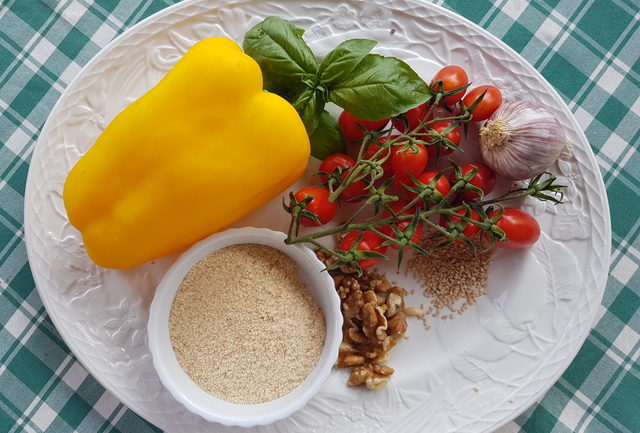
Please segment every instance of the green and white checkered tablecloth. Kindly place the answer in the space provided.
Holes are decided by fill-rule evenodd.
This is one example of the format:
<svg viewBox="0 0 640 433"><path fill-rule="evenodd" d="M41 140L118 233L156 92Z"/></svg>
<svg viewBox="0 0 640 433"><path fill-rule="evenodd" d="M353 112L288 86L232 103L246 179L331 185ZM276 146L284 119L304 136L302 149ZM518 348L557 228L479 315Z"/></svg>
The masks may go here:
<svg viewBox="0 0 640 433"><path fill-rule="evenodd" d="M606 292L593 330L568 370L541 400L499 432L613 432L640 433L640 224L640 0L444 0L437 2L487 29L520 53L558 90L581 125L596 155L607 188L613 224L613 253ZM27 261L23 231L23 198L29 162L39 133L53 105L80 69L109 41L135 23L176 1L164 0L0 0L0 432L147 432L159 430L130 411L91 377L69 351L50 320L37 293Z"/></svg>

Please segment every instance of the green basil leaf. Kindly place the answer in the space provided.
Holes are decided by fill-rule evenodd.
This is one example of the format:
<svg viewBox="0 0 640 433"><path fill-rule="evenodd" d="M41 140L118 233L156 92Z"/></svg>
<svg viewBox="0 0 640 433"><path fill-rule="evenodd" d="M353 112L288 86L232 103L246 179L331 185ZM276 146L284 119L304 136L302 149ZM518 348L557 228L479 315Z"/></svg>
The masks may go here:
<svg viewBox="0 0 640 433"><path fill-rule="evenodd" d="M324 110L320 116L318 126L314 133L310 135L311 149L311 154L316 158L323 160L328 156L334 153L347 153L337 120L325 110Z"/></svg>
<svg viewBox="0 0 640 433"><path fill-rule="evenodd" d="M375 54L367 54L346 79L336 84L329 89L329 101L334 102L358 118L364 120L380 120L403 113L425 102L431 97L432 93L430 88L408 64L396 58L379 56Z"/></svg>
<svg viewBox="0 0 640 433"><path fill-rule="evenodd" d="M323 111L325 103L322 93L315 89L314 88L306 87L299 94L292 103L293 107L297 110L302 120L309 135L313 134L317 128L320 121L320 117Z"/></svg>
<svg viewBox="0 0 640 433"><path fill-rule="evenodd" d="M317 64L314 54L302 38L304 31L286 20L278 17L268 17L248 31L245 35L243 46L245 53L255 59L262 70L264 81L268 88L274 89L280 87L297 89L302 86L302 77L309 74L315 74L317 70Z"/></svg>
<svg viewBox="0 0 640 433"><path fill-rule="evenodd" d="M330 88L339 83L346 80L357 66L371 51L377 43L376 41L364 39L351 39L340 44L323 59L318 68L318 75L323 84Z"/></svg>

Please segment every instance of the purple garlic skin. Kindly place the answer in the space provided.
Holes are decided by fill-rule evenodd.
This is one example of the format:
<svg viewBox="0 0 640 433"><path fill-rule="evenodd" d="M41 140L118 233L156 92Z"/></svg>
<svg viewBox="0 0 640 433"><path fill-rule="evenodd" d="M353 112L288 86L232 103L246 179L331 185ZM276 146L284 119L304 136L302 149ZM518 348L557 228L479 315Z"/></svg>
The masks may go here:
<svg viewBox="0 0 640 433"><path fill-rule="evenodd" d="M504 102L480 130L480 151L485 163L498 174L510 180L520 180L529 179L549 169L557 160L566 146L565 134L562 126L554 114L542 105L529 101Z"/></svg>

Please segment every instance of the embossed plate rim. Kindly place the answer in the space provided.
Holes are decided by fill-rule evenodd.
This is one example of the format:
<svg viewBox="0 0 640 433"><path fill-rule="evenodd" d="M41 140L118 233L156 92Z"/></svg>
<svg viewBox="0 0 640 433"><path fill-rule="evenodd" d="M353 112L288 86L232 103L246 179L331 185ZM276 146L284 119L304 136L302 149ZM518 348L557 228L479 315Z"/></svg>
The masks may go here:
<svg viewBox="0 0 640 433"><path fill-rule="evenodd" d="M61 326L61 319L51 312L56 310L52 306L52 300L47 297L45 276L34 272L36 284L44 303L61 335L76 355L98 381L132 409L145 417L143 410L130 402L125 393L116 387L110 386L109 382L103 378L98 370L93 368L93 363L90 359L86 359L83 351L76 347L76 340L70 337L65 326ZM174 13L195 3L206 3L202 0L188 0L171 6L151 16L132 27L110 43L84 67L67 88L71 89L76 82L80 81L100 58L114 46L119 44L127 36L150 23L164 16ZM520 405L500 422L491 427L491 429L499 427L526 409L534 400L542 395L555 381L562 373L575 356L581 345L576 344L571 350L571 355L564 360L562 368L558 369L556 376L528 400ZM601 207L606 224L604 235L606 239L606 260L608 264L610 253L610 227L608 205L601 176L597 168L597 164L594 156L590 149L585 149L592 167L596 169L595 175L599 181L597 187L600 193ZM537 76L541 78L540 74L523 60L520 56L494 36L475 24L437 5L428 5L442 14L446 15L464 23L516 56ZM35 257L34 242L31 238L31 212L36 212L31 206L25 206L25 236L27 247L27 252L30 258ZM569 113L573 129L578 132L583 143L588 143L577 122L555 90L544 80L544 85L557 103ZM30 168L27 184L27 189L25 197L25 204L32 204L33 194L29 187L33 182L32 170ZM604 284L607 274L603 274L599 285L598 304L604 292ZM591 328L585 327L582 331L582 335L579 341L583 342ZM42 152L42 146L37 145L34 151L33 160ZM53 108L52 113L56 111L59 105L65 98L64 93ZM51 125L48 121L42 132L41 137L46 135ZM591 322L597 313L597 307L592 313ZM210 0L209 5L214 8L216 2ZM408 3L417 3L412 0L407 0ZM339 4L342 2L332 1L331 3Z"/></svg>

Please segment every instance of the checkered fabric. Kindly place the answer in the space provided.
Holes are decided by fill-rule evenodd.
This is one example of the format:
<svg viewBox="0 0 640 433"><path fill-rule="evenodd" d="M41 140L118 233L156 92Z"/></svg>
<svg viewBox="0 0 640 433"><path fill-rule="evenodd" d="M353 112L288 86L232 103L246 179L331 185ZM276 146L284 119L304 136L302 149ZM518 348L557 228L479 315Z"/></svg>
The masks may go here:
<svg viewBox="0 0 640 433"><path fill-rule="evenodd" d="M479 24L519 52L559 91L588 137L604 177L611 208L613 231L612 262L606 292L594 327L573 363L546 395L513 422L500 429L499 433L518 432L536 433L593 432L640 433L640 271L640 199L640 4L638 0L471 0L441 0L436 2ZM144 433L159 430L134 414L95 381L69 351L50 320L37 293L27 261L23 232L23 198L29 161L39 133L53 105L80 69L114 37L145 17L176 2L171 0L0 0L0 432L127 432Z"/></svg>

